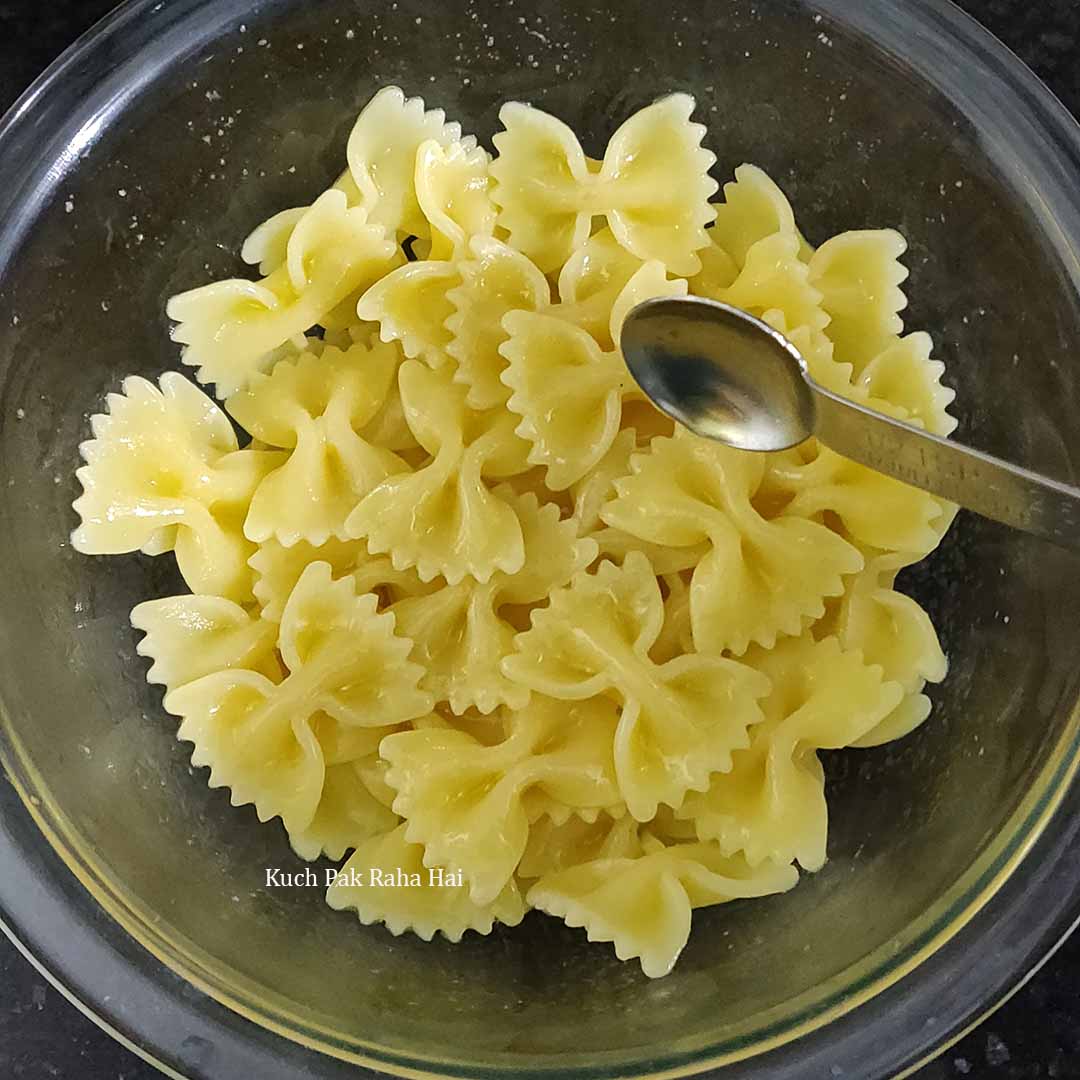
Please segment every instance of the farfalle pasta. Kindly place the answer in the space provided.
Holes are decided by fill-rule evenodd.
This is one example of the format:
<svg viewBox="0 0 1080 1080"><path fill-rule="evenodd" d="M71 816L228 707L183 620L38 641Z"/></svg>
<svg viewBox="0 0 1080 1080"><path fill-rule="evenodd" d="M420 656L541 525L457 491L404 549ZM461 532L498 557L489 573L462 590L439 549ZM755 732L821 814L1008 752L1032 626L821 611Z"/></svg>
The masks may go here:
<svg viewBox="0 0 1080 1080"><path fill-rule="evenodd" d="M714 156L689 96L676 92L632 114L591 157L564 122L523 102L504 105L493 156L440 110L389 86L370 99L349 134L337 180L307 206L283 208L250 233L239 254L261 276L198 285L167 302L182 362L222 405L179 372L127 380L89 424L72 545L84 554L173 554L190 594L147 599L130 613L140 653L198 767L262 820L280 819L297 859L334 861L325 902L393 933L450 939L519 924L530 907L564 921L656 978L669 972L690 939L692 909L780 894L823 865L829 852L824 752L877 746L908 734L931 714L928 686L945 678L948 663L928 614L895 587L897 574L940 544L956 507L850 462L812 440L785 452L756 456L697 438L656 410L631 377L619 347L624 318L643 299L695 293L749 310L795 343L815 378L834 392L946 437L956 425L929 334L905 331L901 235L857 227L812 247L782 190L755 165L740 164L715 203Z"/></svg>
<svg viewBox="0 0 1080 1080"><path fill-rule="evenodd" d="M475 138L462 139L460 124L446 121L443 109L427 109L421 97L407 98L399 88L391 86L379 90L361 112L352 129L346 147L347 171L357 201L372 222L398 234L426 235L426 219L420 205L416 184L419 151L432 142L443 148L459 147L464 154L475 148Z"/></svg>
<svg viewBox="0 0 1080 1080"><path fill-rule="evenodd" d="M240 449L225 413L178 372L162 375L159 388L135 375L124 381L122 394L109 394L106 412L91 419L92 438L79 448L86 464L76 472L85 492L74 504L82 522L71 538L76 549L89 554L118 554L140 550L152 556L174 551L183 579L192 590L243 602L251 597L251 573L246 561L255 549L243 534L243 521L252 496L264 477L283 462L283 455L262 450Z"/></svg>
<svg viewBox="0 0 1080 1080"><path fill-rule="evenodd" d="M816 754L817 750L853 745L879 725L899 703L904 692L897 682L885 679L882 666L867 664L860 652L845 652L835 636L821 639L787 637L771 649L746 657L746 662L768 678L772 688L761 704L766 719L752 730L749 746L735 751L731 770L715 774L707 792L689 794L677 814L693 821L698 838L716 842L724 854L742 853L750 865L797 863L806 870L815 871L825 863L827 816L822 768Z"/></svg>
<svg viewBox="0 0 1080 1080"><path fill-rule="evenodd" d="M142 602L131 611L131 625L144 635L136 649L139 655L150 658L151 664L146 673L147 681L163 685L168 692L204 676L235 667L260 673L276 683L281 680L282 670L276 654L277 628L270 620L223 597L189 594Z"/></svg>
<svg viewBox="0 0 1080 1080"><path fill-rule="evenodd" d="M507 739L493 746L485 746L467 732L448 728L430 728L400 733L383 741L381 752L390 764L385 780L398 793L392 808L407 820L406 840L423 845L425 862L463 873L473 901L482 905L494 900L510 882L524 851L529 832L530 806L526 796L535 792L545 797L535 814L539 817L548 802L573 809L598 810L621 805L613 757L617 719L615 707L598 698L568 706L537 694L529 704L506 721Z"/></svg>
<svg viewBox="0 0 1080 1080"><path fill-rule="evenodd" d="M620 566L604 561L594 574L578 574L567 588L552 594L548 608L534 612L531 629L517 637L514 654L503 661L503 671L511 678L549 696L574 701L610 695L621 705L614 749L619 788L633 817L645 822L655 816L659 803L678 807L688 791L702 788L713 771L729 771L732 750L746 744L748 729L762 719L756 701L767 692L768 682L736 661L716 655L685 655L658 665L648 655L662 628L664 614L661 593L652 567L644 553L631 552Z"/></svg>
<svg viewBox="0 0 1080 1080"><path fill-rule="evenodd" d="M434 371L411 359L400 367L399 382L406 422L420 445L431 455L430 461L417 470L389 477L360 500L345 522L345 529L353 538L365 538L371 553L389 553L396 568L415 566L422 580L428 581L441 574L451 586L468 575L486 583L494 572L517 573L524 565L524 545L520 522L512 507L484 483L485 479L500 479L525 471L528 446L513 433L513 417L502 409L476 413L466 407L464 390L445 372Z"/></svg>
<svg viewBox="0 0 1080 1080"><path fill-rule="evenodd" d="M512 652L516 629L506 618L506 610L541 603L596 558L599 548L594 538L579 537L572 521L561 520L556 506L540 503L534 493L519 494L502 484L492 492L513 511L522 531L524 560L521 570L512 574L497 570L486 583L470 575L455 584L432 589L417 589L391 606L401 632L414 642L413 659L426 670L421 684L459 716L474 708L484 715L503 705L517 710L528 704L530 687L507 677L500 663Z"/></svg>
<svg viewBox="0 0 1080 1080"><path fill-rule="evenodd" d="M409 642L394 633L393 615L377 613L376 597L369 593L358 595L351 579L331 579L329 564L315 562L306 569L289 596L277 631L277 649L287 673L277 684L255 670L239 667L224 668L168 691L164 708L182 718L178 737L194 744L193 764L210 766L210 786L229 786L234 806L252 802L261 820L280 816L300 855L310 851L310 836L328 794L326 786L330 768L371 752L372 728L384 735L396 725L428 713L433 699L417 687L422 669L408 661ZM367 829L369 815L357 813L358 803L374 813L382 806L362 785L356 785L351 808L357 830ZM332 791L328 795L341 805L342 792ZM329 761L324 739L335 749Z"/></svg>
<svg viewBox="0 0 1080 1080"><path fill-rule="evenodd" d="M629 856L594 859L542 877L527 893L528 903L575 926L585 928L590 941L611 942L620 960L639 959L643 973L654 978L668 974L690 937L692 908L783 892L795 885L798 875L793 865L765 864L753 868L741 856L724 857L717 846L704 843L677 843L669 846L647 832L641 839L640 850Z"/></svg>
<svg viewBox="0 0 1080 1080"><path fill-rule="evenodd" d="M176 322L172 338L183 345L182 362L196 368L199 381L214 384L219 398L245 388L254 374L271 370L277 360L298 344L303 348L305 331L320 323L362 285L383 276L400 258L400 251L382 227L369 224L363 208L349 208L345 194L331 189L316 200L295 223L286 242L285 262L258 283L239 278L210 284L173 297L167 304L167 315Z"/></svg>
<svg viewBox="0 0 1080 1080"><path fill-rule="evenodd" d="M617 497L601 512L605 523L653 543L681 548L706 541L711 549L696 565L690 587L690 614L695 647L706 652L742 654L752 642L770 648L780 635L798 635L812 621L824 615L826 598L842 593L844 576L862 569L863 556L847 539L813 518L819 507L808 513L798 512L793 500L776 514L761 513L754 501L766 467L765 457L741 452L681 432L669 439L655 439L648 450L631 458L629 475L616 482Z"/></svg>
<svg viewBox="0 0 1080 1080"><path fill-rule="evenodd" d="M602 215L619 243L641 259L658 259L677 274L694 274L701 266L696 252L708 242L705 227L716 216L708 201L718 184L707 174L716 157L700 145L706 128L690 121L695 101L687 94L673 94L634 114L612 136L598 171L592 168L572 130L556 118L520 102L507 104L499 112L505 131L493 139L499 154L491 170L496 182L494 200L500 208L499 223L509 232L510 242L531 257L546 272L557 269L589 238L593 219Z"/></svg>
<svg viewBox="0 0 1080 1080"><path fill-rule="evenodd" d="M248 539L258 543L274 537L287 546L301 540L317 546L330 538L346 539L345 522L357 503L388 476L406 470L406 463L393 452L364 439L363 430L382 406L397 376L401 358L396 348L376 341L370 348L356 342L345 351L331 346L277 363L269 375L254 374L247 388L226 399L226 410L262 444L292 450L286 461L262 479L252 496L243 528Z"/></svg>

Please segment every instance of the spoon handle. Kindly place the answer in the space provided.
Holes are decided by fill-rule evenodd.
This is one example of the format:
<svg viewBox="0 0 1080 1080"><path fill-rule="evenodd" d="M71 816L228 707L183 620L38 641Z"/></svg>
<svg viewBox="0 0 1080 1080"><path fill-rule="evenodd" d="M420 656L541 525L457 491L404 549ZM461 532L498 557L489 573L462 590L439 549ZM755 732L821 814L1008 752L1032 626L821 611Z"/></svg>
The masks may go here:
<svg viewBox="0 0 1080 1080"><path fill-rule="evenodd" d="M861 406L828 391L808 378L815 399L816 417L814 434L829 448L858 463L949 500L996 521L1036 534L1062 547L1080 550L1080 488L1058 482L964 445L930 433Z"/></svg>

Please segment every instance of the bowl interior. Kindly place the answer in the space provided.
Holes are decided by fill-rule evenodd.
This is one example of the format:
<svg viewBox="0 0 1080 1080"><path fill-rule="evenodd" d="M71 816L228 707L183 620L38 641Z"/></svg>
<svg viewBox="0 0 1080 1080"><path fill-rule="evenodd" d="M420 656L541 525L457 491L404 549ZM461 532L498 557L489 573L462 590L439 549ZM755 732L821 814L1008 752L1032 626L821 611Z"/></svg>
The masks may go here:
<svg viewBox="0 0 1080 1080"><path fill-rule="evenodd" d="M502 100L529 100L569 121L593 156L628 112L673 89L693 92L723 182L743 160L763 166L785 189L812 243L843 229L894 225L909 239L908 327L930 330L957 396L958 438L1069 480L1080 457L1079 394L1070 346L1080 335L1075 275L1037 187L1019 174L1009 148L979 119L840 16L797 3L624 3L616 17L607 3L450 4L298 2L219 6L218 19L160 42L152 60L114 56L115 72L49 140L55 168L18 195L19 217L6 223L0 347L0 694L10 738L61 831L147 934L165 942L199 980L334 1050L467 1068L587 1065L626 1073L711 1049L740 1054L845 1000L948 923L993 845L1018 844L1016 820L1068 735L1077 696L1080 580L1068 555L963 513L940 551L901 581L931 612L952 666L927 724L890 748L829 754L830 862L788 895L697 912L691 943L672 976L652 983L605 947L545 917L457 945L393 937L325 907L319 888L265 889L265 868L300 869L281 831L207 786L145 676L126 617L135 602L183 590L169 558L83 559L68 547L78 441L88 436L87 418L129 372L152 377L179 364L162 311L167 295L243 269L236 252L247 231L273 211L305 203L339 173L352 117L377 87L396 82L489 142Z"/></svg>

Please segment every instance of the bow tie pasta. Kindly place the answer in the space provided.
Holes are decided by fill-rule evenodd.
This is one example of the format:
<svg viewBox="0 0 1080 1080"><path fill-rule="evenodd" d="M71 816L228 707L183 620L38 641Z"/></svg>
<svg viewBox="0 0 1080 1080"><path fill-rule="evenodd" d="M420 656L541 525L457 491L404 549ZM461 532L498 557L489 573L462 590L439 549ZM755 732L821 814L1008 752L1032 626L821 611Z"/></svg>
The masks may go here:
<svg viewBox="0 0 1080 1080"><path fill-rule="evenodd" d="M766 719L752 730L749 747L734 751L732 769L714 775L708 791L689 795L677 813L693 821L699 838L716 841L726 856L740 851L753 867L767 860L784 865L796 860L805 870L817 870L825 863L827 815L823 774L816 750L852 745L879 726L900 702L904 691L898 683L884 680L882 667L867 665L859 652L843 652L837 639L788 638L758 655L748 656L747 661L769 678L772 688L761 704Z"/></svg>
<svg viewBox="0 0 1080 1080"><path fill-rule="evenodd" d="M135 375L123 381L123 393L108 395L108 412L91 417L92 438L79 447L86 464L76 472L85 492L74 504L82 522L71 537L75 549L88 554L118 554L140 550L152 556L174 551L184 580L193 591L217 595L242 602L251 597L251 572L246 562L255 548L244 536L242 524L253 494L267 474L284 463L284 455L264 450L238 449L236 436L226 417L211 400L177 372L162 375L159 388Z"/></svg>
<svg viewBox="0 0 1080 1080"><path fill-rule="evenodd" d="M517 637L515 653L503 662L503 671L511 678L549 696L574 701L608 694L621 704L619 728L615 732L615 767L621 791L631 815L643 822L655 816L659 803L678 807L689 791L704 788L712 771L730 771L732 750L747 744L747 730L762 719L756 700L767 692L768 680L733 660L715 655L685 655L659 665L648 656L660 633L664 616L661 592L651 564L642 552L631 552L619 567L605 560L594 574L578 574L568 587L552 595L548 608L534 612L531 629Z"/></svg>
<svg viewBox="0 0 1080 1080"><path fill-rule="evenodd" d="M708 173L716 157L700 145L706 128L690 121L695 101L686 94L673 94L634 114L612 136L599 169L594 171L572 130L556 118L527 105L509 103L499 112L505 131L493 139L499 154L491 170L496 181L495 200L500 209L499 222L509 233L511 244L535 260L545 273L558 269L589 238L593 217L603 216L620 244L641 259L658 259L677 274L694 274L701 268L696 252L708 242L705 227L716 215L708 200L718 187Z"/></svg>
<svg viewBox="0 0 1080 1080"><path fill-rule="evenodd" d="M677 92L634 113L594 160L563 121L525 103L505 104L492 156L441 111L390 86L373 95L350 132L337 181L308 205L280 210L246 237L240 256L262 276L199 285L167 302L182 360L223 401L223 409L180 373L126 380L89 424L72 545L85 554L173 554L191 594L145 600L130 615L148 671L210 783L282 825L298 859L342 862L324 896L331 908L427 940L518 925L530 907L567 922L656 978L669 972L690 939L692 909L783 893L827 861L829 820L822 752L878 746L914 731L932 712L927 687L945 678L948 663L927 612L896 588L896 575L940 544L956 507L850 462L812 439L784 453L752 455L697 438L656 410L631 377L619 348L623 320L644 299L698 294L756 314L799 348L813 376L833 392L946 437L956 425L929 334L903 332L905 240L895 231L855 229L811 246L782 190L758 167L741 164L715 204L714 158L689 96Z"/></svg>
<svg viewBox="0 0 1080 1080"><path fill-rule="evenodd" d="M511 505L485 485L485 479L513 476L526 468L526 445L514 434L511 415L498 409L476 414L465 405L465 391L448 376L409 359L400 367L399 384L406 420L418 443L431 455L429 462L415 471L389 477L360 500L345 522L346 531L354 538L366 538L371 553L389 553L397 568L415 566L422 580L429 581L440 574L453 586L467 575L486 583L494 572L515 573L523 568L524 554L521 524Z"/></svg>
<svg viewBox="0 0 1080 1080"><path fill-rule="evenodd" d="M542 877L528 892L527 903L586 930L590 941L612 942L619 960L639 959L643 973L655 979L669 973L690 936L692 908L787 891L797 883L797 872L791 865L767 864L752 868L741 856L725 857L717 846L704 843L677 843L669 846L647 833L642 837L640 852L630 856L594 859Z"/></svg>
<svg viewBox="0 0 1080 1080"><path fill-rule="evenodd" d="M196 376L203 383L213 382L221 398L246 387L254 374L271 370L284 351L299 341L302 346L305 331L320 323L344 301L364 285L384 275L402 256L383 228L368 224L364 210L348 207L345 194L332 189L320 196L294 225L287 241L285 262L260 282L234 279L203 286L169 299L166 314L177 323L172 337L185 346L181 356L183 362L197 368Z"/></svg>
<svg viewBox="0 0 1080 1080"><path fill-rule="evenodd" d="M413 659L426 669L421 685L459 716L474 708L484 715L501 705L522 709L529 701L529 687L506 676L500 662L512 652L516 628L506 617L512 609L539 604L596 558L599 546L592 538L578 538L572 521L561 521L557 507L540 503L533 492L519 494L502 484L493 492L512 508L521 527L525 560L521 570L513 575L497 570L486 584L468 576L455 585L415 592L391 606L400 630L414 641Z"/></svg>
<svg viewBox="0 0 1080 1080"><path fill-rule="evenodd" d="M270 374L253 374L248 387L226 399L226 410L256 438L267 445L292 450L286 462L261 480L251 499L244 527L245 535L254 542L265 541L272 536L288 546L302 540L317 546L330 538L346 539L345 520L359 501L388 476L408 468L398 455L365 439L362 432L384 403L397 376L401 358L395 346L375 342L369 348L359 342L344 350L326 346L317 355L309 351L277 363Z"/></svg>
<svg viewBox="0 0 1080 1080"><path fill-rule="evenodd" d="M736 451L682 432L669 439L654 439L648 451L631 458L629 475L615 482L617 496L601 511L604 522L653 543L680 547L707 541L711 548L694 569L691 585L690 613L695 645L701 650L742 654L752 642L771 647L781 634L796 635L825 612L825 599L843 592L843 578L862 569L863 557L853 545L792 502L776 514L762 513L754 501L766 468L765 456Z"/></svg>

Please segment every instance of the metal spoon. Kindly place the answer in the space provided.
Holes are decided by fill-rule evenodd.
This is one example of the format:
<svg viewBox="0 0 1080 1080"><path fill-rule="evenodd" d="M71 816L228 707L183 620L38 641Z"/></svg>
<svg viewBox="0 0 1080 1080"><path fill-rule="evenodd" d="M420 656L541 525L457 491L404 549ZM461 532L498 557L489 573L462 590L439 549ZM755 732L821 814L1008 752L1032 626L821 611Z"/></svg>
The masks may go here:
<svg viewBox="0 0 1080 1080"><path fill-rule="evenodd" d="M624 320L620 345L627 364L639 386L660 409L695 433L747 451L776 451L790 448L812 436L845 457L993 519L1072 549L1080 549L1080 489L1060 482L873 411L833 393L814 382L799 351L782 334L742 310L702 297L652 299L636 306Z"/></svg>

